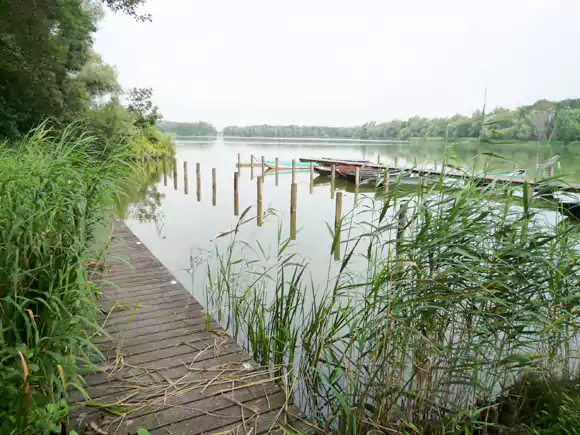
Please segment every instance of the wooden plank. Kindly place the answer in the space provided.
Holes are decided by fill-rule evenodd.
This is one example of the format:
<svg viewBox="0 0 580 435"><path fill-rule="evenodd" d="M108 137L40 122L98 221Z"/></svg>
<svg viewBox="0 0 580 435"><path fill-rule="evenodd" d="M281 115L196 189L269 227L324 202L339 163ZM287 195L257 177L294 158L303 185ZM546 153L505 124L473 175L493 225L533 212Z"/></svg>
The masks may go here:
<svg viewBox="0 0 580 435"><path fill-rule="evenodd" d="M78 407L71 416L72 427L81 429L91 422L116 422L116 433L134 432L139 427L147 428L151 433L208 433L224 427L243 425L249 421L260 422L261 433L267 430L264 421L271 427L283 414L282 410L289 402L288 396L270 377L266 369L256 369L248 363L249 357L229 335L223 331L213 319L208 319L204 309L122 222L117 222L112 245L105 264L110 268L102 271L95 270L91 281L101 286L102 296L98 318L108 335L94 337L93 341L105 355L105 360L96 362L98 369L84 368L86 391L100 406ZM106 406L121 403L134 411L121 418L105 415ZM79 392L72 392L71 398L80 401L85 399Z"/></svg>

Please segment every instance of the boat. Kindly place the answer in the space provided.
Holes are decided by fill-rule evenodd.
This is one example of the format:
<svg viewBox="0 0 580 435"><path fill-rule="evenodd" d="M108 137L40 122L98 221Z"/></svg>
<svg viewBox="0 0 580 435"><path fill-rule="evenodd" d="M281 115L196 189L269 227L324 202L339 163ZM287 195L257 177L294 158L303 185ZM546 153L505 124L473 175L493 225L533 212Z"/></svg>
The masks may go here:
<svg viewBox="0 0 580 435"><path fill-rule="evenodd" d="M367 180L375 180L383 174L384 174L384 170L377 168L362 168L354 166L340 166L336 168L336 172L340 177L352 182L356 182L356 170L359 169L359 183Z"/></svg>
<svg viewBox="0 0 580 435"><path fill-rule="evenodd" d="M278 161L278 169L283 170L292 169L292 161ZM300 170L309 169L311 163L307 162L295 161L295 168ZM269 169L276 169L276 160L264 160L264 165ZM255 164L261 165L262 161L254 157ZM318 164L314 163L314 168Z"/></svg>

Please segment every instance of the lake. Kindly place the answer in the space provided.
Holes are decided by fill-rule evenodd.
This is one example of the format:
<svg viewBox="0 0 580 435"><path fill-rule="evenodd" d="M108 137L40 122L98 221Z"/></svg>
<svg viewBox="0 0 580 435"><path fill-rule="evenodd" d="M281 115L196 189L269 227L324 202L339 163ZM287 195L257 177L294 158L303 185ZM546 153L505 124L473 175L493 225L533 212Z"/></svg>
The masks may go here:
<svg viewBox="0 0 580 435"><path fill-rule="evenodd" d="M153 164L149 185L133 198L125 219L128 226L178 279L203 303L205 296L206 267L216 260L216 248L223 252L232 236L213 239L220 234L234 229L239 219L234 213L234 176L239 152L243 163L250 161L250 154L259 158L287 160L303 157L326 157L377 161L411 167L416 160L418 166L440 165L446 154L445 144L437 141L419 141L403 144L356 142L316 142L293 140L245 139L182 139L177 142L176 162L177 178L173 178L173 165L169 168L166 181L162 175L162 164L157 175ZM309 170L296 172L298 194L296 220L297 235L291 249L309 262L313 280L323 286L340 266L331 255L335 208L328 179L316 178L311 193ZM536 165L557 154L562 156L560 172L567 181L580 182L580 149L532 144L515 144L496 146L464 143L446 151L456 159L452 164L467 168L472 167L483 168L487 163L491 170L510 170L516 161L518 168L525 168L531 176L535 175ZM276 256L278 244L290 236L290 172L280 172L277 186L274 171L269 171L264 178L262 189L264 211L273 211L259 228L255 219L241 226L238 239L248 242L236 254L265 260ZM369 205L375 198L374 190L362 187L356 192L352 184L337 181L335 188L343 193L343 216L352 223L350 234L343 234L343 241L364 230L355 223L372 220L366 213L374 213ZM258 163L253 170L253 180L250 168L241 168L239 182L239 213L252 206L245 219L256 216L257 179L261 171ZM197 197L196 163L200 163L201 173L200 197ZM479 153L497 153L510 160L485 156L474 157ZM183 163L188 163L188 185L185 193ZM213 201L212 168L216 170L216 197ZM546 210L545 215L550 220L557 220L557 213ZM349 245L341 247L343 253L349 250ZM357 209L349 215L357 199Z"/></svg>

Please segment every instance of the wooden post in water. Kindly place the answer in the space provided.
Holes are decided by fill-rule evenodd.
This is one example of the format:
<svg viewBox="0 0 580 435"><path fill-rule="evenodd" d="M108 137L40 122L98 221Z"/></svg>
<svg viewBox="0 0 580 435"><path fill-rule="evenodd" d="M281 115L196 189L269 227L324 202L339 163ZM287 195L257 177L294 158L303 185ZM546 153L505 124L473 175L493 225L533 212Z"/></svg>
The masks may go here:
<svg viewBox="0 0 580 435"><path fill-rule="evenodd" d="M291 208L290 206L291 221L290 236L291 240L296 240L296 219L297 197L297 184L292 182L291 189Z"/></svg>
<svg viewBox="0 0 580 435"><path fill-rule="evenodd" d="M313 185L314 175L314 163L312 162L310 162L310 194L314 193L313 192L313 188L314 184Z"/></svg>
<svg viewBox="0 0 580 435"><path fill-rule="evenodd" d="M390 181L389 172L388 168L385 168L384 175L385 179L384 180L383 188L386 193L387 191L388 193L390 185L389 187Z"/></svg>
<svg viewBox="0 0 580 435"><path fill-rule="evenodd" d="M174 157L173 162L173 174L174 190L176 190L178 189L177 170L177 161Z"/></svg>
<svg viewBox="0 0 580 435"><path fill-rule="evenodd" d="M398 158L396 155L394 159L394 165L396 169L398 166Z"/></svg>
<svg viewBox="0 0 580 435"><path fill-rule="evenodd" d="M196 184L197 196L197 200L198 202L201 201L201 178L200 163L196 163Z"/></svg>
<svg viewBox="0 0 580 435"><path fill-rule="evenodd" d="M234 172L234 216L238 216L239 214L239 197L238 192L239 174L238 172Z"/></svg>
<svg viewBox="0 0 580 435"><path fill-rule="evenodd" d="M263 219L262 198L262 192L263 176L258 176L257 179L257 223L258 227L261 227L263 223Z"/></svg>
<svg viewBox="0 0 580 435"><path fill-rule="evenodd" d="M416 169L417 167L417 159L415 156L414 161L413 168Z"/></svg>
<svg viewBox="0 0 580 435"><path fill-rule="evenodd" d="M296 160L294 159L292 159L292 184L295 184L295 180L296 164Z"/></svg>
<svg viewBox="0 0 580 435"><path fill-rule="evenodd" d="M334 199L335 193L335 188L336 170L336 166L333 164L331 167L331 181L330 185L331 191L331 199Z"/></svg>
<svg viewBox="0 0 580 435"><path fill-rule="evenodd" d="M377 164L381 165L380 164L380 153L377 153Z"/></svg>
<svg viewBox="0 0 580 435"><path fill-rule="evenodd" d="M239 172L240 170L242 165L241 164L241 155L239 152L237 156L238 157L237 162L237 168Z"/></svg>
<svg viewBox="0 0 580 435"><path fill-rule="evenodd" d="M261 178L262 182L264 182L265 164L265 157L263 156L261 156Z"/></svg>
<svg viewBox="0 0 580 435"><path fill-rule="evenodd" d="M355 187L358 187L360 184L360 167L356 167L355 172Z"/></svg>
<svg viewBox="0 0 580 435"><path fill-rule="evenodd" d="M434 171L437 171L437 162L438 161L434 160Z"/></svg>
<svg viewBox="0 0 580 435"><path fill-rule="evenodd" d="M188 168L187 161L184 161L183 165L184 173L184 194L187 195L188 193Z"/></svg>
<svg viewBox="0 0 580 435"><path fill-rule="evenodd" d="M216 168L212 168L212 204L215 208L217 201L217 189L216 172Z"/></svg>
<svg viewBox="0 0 580 435"><path fill-rule="evenodd" d="M338 191L336 195L335 218L335 233L334 258L336 261L340 261L340 252L341 230L342 209L342 205L343 193Z"/></svg>
<svg viewBox="0 0 580 435"><path fill-rule="evenodd" d="M251 180L255 179L254 178L254 167L253 162L254 158L252 153L250 156L250 172Z"/></svg>
<svg viewBox="0 0 580 435"><path fill-rule="evenodd" d="M422 190L423 192L427 192L428 186L428 181L427 177L423 177L422 180Z"/></svg>
<svg viewBox="0 0 580 435"><path fill-rule="evenodd" d="M277 156L275 159L275 185L278 186L279 178L279 159Z"/></svg>
<svg viewBox="0 0 580 435"><path fill-rule="evenodd" d="M164 182L164 186L167 186L167 159L165 155L163 158L163 170Z"/></svg>

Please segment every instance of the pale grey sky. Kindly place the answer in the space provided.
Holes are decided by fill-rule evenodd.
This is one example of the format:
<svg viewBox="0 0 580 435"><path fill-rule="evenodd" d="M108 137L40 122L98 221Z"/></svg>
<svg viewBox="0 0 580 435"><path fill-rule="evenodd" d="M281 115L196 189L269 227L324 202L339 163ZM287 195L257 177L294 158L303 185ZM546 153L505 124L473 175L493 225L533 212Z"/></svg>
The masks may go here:
<svg viewBox="0 0 580 435"><path fill-rule="evenodd" d="M107 62L117 66L123 87L153 87L156 103L167 120L184 121L205 120L217 125L282 124L354 125L373 120L378 122L413 116L449 116L459 112L467 114L482 106L487 85L488 106L513 107L543 98L554 99L580 97L580 0L173 0L150 0L143 11L152 15L153 23L138 23L128 17L108 12L96 36L95 47Z"/></svg>

